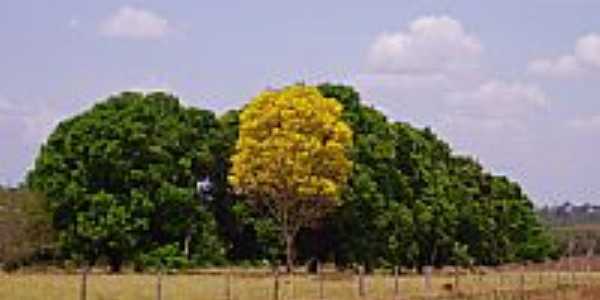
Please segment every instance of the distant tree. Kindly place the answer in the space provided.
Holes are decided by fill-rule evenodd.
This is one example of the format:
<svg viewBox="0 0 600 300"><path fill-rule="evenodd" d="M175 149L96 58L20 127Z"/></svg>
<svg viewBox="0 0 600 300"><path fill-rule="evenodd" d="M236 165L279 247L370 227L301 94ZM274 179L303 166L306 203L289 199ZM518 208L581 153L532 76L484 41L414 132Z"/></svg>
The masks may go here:
<svg viewBox="0 0 600 300"><path fill-rule="evenodd" d="M229 181L239 192L245 194L258 207L266 207L280 226L281 231L286 248L286 259L288 270L292 269L294 240L300 228L324 216L335 204L345 186L352 164L346 155L352 143L352 132L345 122L341 120L342 106L334 100L323 97L315 87L297 85L277 91L266 91L252 100L240 115L239 137L236 146L236 151L232 159L232 166Z"/></svg>
<svg viewBox="0 0 600 300"><path fill-rule="evenodd" d="M96 105L91 109L60 124L50 136L41 150L34 167L28 177L28 185L34 190L44 193L48 198L55 226L58 231L62 247L70 256L83 258L94 264L99 257L107 257L113 271L119 271L123 261L166 245L174 244L190 258L194 256L194 250L217 254L224 252L218 241L201 238L204 234L215 235L215 223L212 216L203 206L197 193L197 183L210 177L214 159L212 154L218 122L212 112L182 106L176 97L162 93L146 94L125 92Z"/></svg>
<svg viewBox="0 0 600 300"><path fill-rule="evenodd" d="M45 198L38 194L20 189L6 189L0 188L0 265L7 270L11 270L25 264L31 263L38 259L43 259L48 255L53 255L55 248L55 233L52 228L51 217L47 210L47 203Z"/></svg>

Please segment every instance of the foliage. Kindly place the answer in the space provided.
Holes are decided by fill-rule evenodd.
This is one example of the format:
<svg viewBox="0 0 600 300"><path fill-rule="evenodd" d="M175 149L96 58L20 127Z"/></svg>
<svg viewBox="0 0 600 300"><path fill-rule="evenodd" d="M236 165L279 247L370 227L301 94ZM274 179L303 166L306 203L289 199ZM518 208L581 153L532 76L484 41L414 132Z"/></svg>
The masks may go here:
<svg viewBox="0 0 600 300"><path fill-rule="evenodd" d="M47 212L45 199L40 195L22 190L13 189L11 190L0 188L0 264L6 270L11 270L25 264L33 263L38 259L43 259L53 254L54 250L54 233L52 229L50 216Z"/></svg>
<svg viewBox="0 0 600 300"><path fill-rule="evenodd" d="M553 227L551 233L556 241L559 253L566 256L570 255L575 256L597 256L600 252L600 225L596 224L580 224L580 225Z"/></svg>
<svg viewBox="0 0 600 300"><path fill-rule="evenodd" d="M346 152L351 143L352 133L347 125L340 119L343 107L334 100L323 97L315 87L291 86L279 91L267 91L254 98L240 115L239 135L232 161L229 181L239 192L248 196L259 207L266 207L281 227L282 234L285 239L288 267L292 267L292 242L300 228L323 216L338 198L345 184L351 165L346 156Z"/></svg>
<svg viewBox="0 0 600 300"><path fill-rule="evenodd" d="M194 265L219 265L227 262L258 264L294 255L298 262L333 261L341 268L359 263L368 267L399 265L410 267L482 264L491 265L528 260L539 261L565 252L568 230L556 232L554 239L535 213L532 203L517 183L488 172L474 158L458 155L429 128L416 128L407 123L391 121L379 111L361 103L360 96L352 87L324 84L317 87L297 86L262 93L242 109L229 111L217 119L211 112L181 106L175 97L159 93L147 95L124 93L99 104L87 112L61 123L43 147L28 180L29 187L47 196L54 227L58 232L60 245L67 258L84 258L92 262L107 257L115 269L126 260L134 261L140 268L156 266L157 261L175 266ZM586 243L593 239L587 233L580 239ZM577 254L590 247L577 247ZM201 194L195 187L202 181Z"/></svg>
<svg viewBox="0 0 600 300"><path fill-rule="evenodd" d="M540 260L551 255L554 251L552 241L534 214L533 206L517 184L510 182L506 178L489 175L475 160L453 154L449 145L442 141L428 128L418 129L404 123L392 123L374 109L360 104L360 97L352 88L327 84L318 87L324 96L335 98L345 106L344 117L351 126L354 133L354 146L353 154L354 170L350 178L348 188L342 198L342 205L329 223L333 232L335 257L339 265L357 262L370 266L383 263L400 264L408 266L441 265L471 260L478 264L496 264L526 259Z"/></svg>
<svg viewBox="0 0 600 300"><path fill-rule="evenodd" d="M33 171L29 174L28 183L32 189L44 193L50 201L50 208L65 252L73 256L82 256L93 264L99 257L107 257L113 270L118 271L123 261L165 245L176 243L181 245L190 240L196 249L205 241L195 238L214 229L205 226L206 222L199 222L198 217L202 215L202 206L196 194L196 183L202 178L209 177L213 162L211 148L217 128L216 118L211 112L181 106L175 97L162 93L143 94L126 92L95 105L92 109L61 123L50 136L40 152Z"/></svg>
<svg viewBox="0 0 600 300"><path fill-rule="evenodd" d="M174 244L168 244L155 248L147 253L143 253L136 258L137 262L135 263L141 268L150 268L159 271L179 269L189 266L189 262L179 249L178 245Z"/></svg>

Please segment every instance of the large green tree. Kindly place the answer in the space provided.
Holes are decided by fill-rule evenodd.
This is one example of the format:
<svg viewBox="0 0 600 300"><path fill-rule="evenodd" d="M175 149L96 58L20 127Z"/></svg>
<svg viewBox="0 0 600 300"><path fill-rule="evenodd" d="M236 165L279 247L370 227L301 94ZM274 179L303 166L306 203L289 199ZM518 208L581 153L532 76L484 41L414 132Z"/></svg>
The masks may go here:
<svg viewBox="0 0 600 300"><path fill-rule="evenodd" d="M202 196L197 193L198 181L209 182L214 162L212 153L218 124L213 112L182 106L176 97L163 93L148 94L125 92L100 103L83 113L60 123L42 147L33 169L28 176L28 186L48 196L55 227L58 231L63 249L68 255L85 259L93 264L99 258L106 257L113 271L118 271L124 261L164 246L174 245L189 257L199 254L217 254L222 252L219 240L199 237L216 234L213 217L202 204Z"/></svg>
<svg viewBox="0 0 600 300"><path fill-rule="evenodd" d="M516 183L488 174L475 160L453 154L449 145L440 139L429 128L419 129L405 123L394 123L387 120L384 115L360 103L360 96L350 87L325 84L318 87L324 96L334 98L344 105L344 117L351 126L354 133L354 148L352 154L354 169L343 197L341 206L329 223L333 232L331 236L336 242L333 250L340 264L355 262L371 265L384 263L410 266L439 265L470 262L482 264L494 264L511 261L547 258L553 251L552 242L534 214L533 205Z"/></svg>
<svg viewBox="0 0 600 300"><path fill-rule="evenodd" d="M495 264L530 259L543 259L554 253L552 241L534 214L532 204L518 185L504 177L490 175L475 159L453 154L451 147L428 129L418 129L406 123L392 122L375 109L361 104L359 94L351 87L325 84L317 87L325 97L335 99L344 106L342 117L351 127L353 132L353 146L349 155L353 162L352 172L341 196L339 205L329 217L300 231L296 242L299 260L305 261L314 258L335 260L339 267L355 263L366 264L368 268L389 264L416 267L425 265L464 264ZM220 226L232 244L230 258L246 260L272 258L273 249L277 249L273 219L253 212L234 194L221 175L215 202ZM232 111L221 117L222 134L221 173L226 175L230 167L228 157L233 153L239 125L239 111Z"/></svg>

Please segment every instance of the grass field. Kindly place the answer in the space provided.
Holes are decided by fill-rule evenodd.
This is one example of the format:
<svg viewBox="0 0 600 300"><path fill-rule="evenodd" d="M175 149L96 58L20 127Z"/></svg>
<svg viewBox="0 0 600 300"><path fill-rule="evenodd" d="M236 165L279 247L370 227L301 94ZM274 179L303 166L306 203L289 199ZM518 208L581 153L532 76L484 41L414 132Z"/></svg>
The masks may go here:
<svg viewBox="0 0 600 300"><path fill-rule="evenodd" d="M458 278L458 289L455 276L434 275L432 279L432 293L425 291L423 277L417 275L403 276L399 278L399 291L402 299L440 299L562 299L567 300L600 299L600 273L575 273L529 272L524 275L515 272L480 275L463 275ZM189 299L200 300L230 299L235 300L253 300L274 299L275 278L257 273L235 272L231 274L171 275L162 276L160 282L161 300ZM0 299L53 300L80 300L82 276L75 274L20 274L0 274ZM93 274L88 276L87 300L151 300L158 299L158 279L157 275L131 274L119 275ZM393 276L375 275L365 277L365 298L360 298L358 291L358 277L350 274L330 273L323 276L323 299L335 300L358 299L394 299L395 280ZM321 282L316 275L299 274L292 276L281 276L279 282L280 288L279 299L296 300L321 299L320 286ZM527 292L526 298L521 298L522 289Z"/></svg>

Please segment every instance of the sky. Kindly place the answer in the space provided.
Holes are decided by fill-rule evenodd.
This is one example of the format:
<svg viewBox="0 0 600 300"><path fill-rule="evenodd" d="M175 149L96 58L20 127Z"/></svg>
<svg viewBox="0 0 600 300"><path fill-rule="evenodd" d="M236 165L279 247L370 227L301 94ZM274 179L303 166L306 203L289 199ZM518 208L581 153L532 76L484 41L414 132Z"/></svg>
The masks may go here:
<svg viewBox="0 0 600 300"><path fill-rule="evenodd" d="M419 127L430 126L459 153L476 157L488 171L519 181L536 205L557 204L565 201L600 204L600 161L597 157L600 138L600 0L527 0L481 1L477 0L329 1L183 1L118 0L86 1L64 0L56 1L4 0L0 8L0 184L17 185L32 165L39 148L60 120L76 115L113 94L126 90L166 90L180 97L185 104L223 112L240 106L262 90L299 82L316 83L327 81L353 85L361 94L364 102L381 110L392 120L409 122Z"/></svg>

